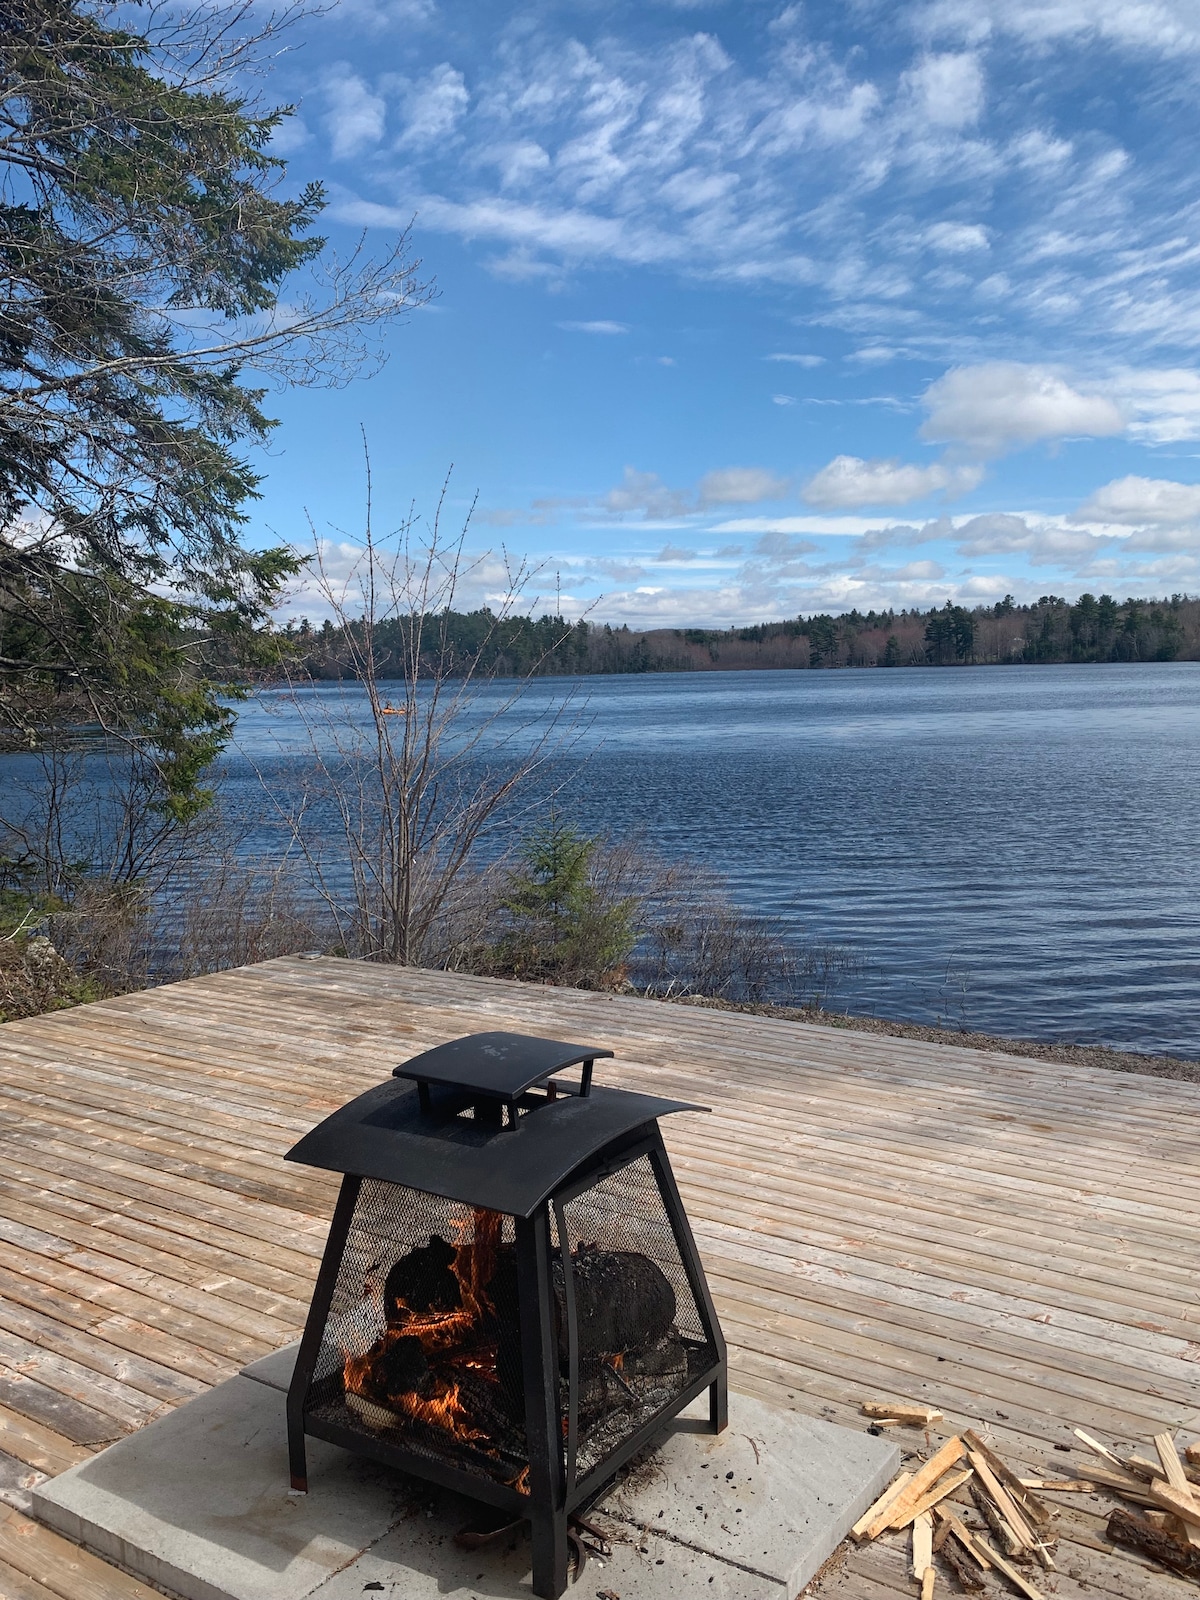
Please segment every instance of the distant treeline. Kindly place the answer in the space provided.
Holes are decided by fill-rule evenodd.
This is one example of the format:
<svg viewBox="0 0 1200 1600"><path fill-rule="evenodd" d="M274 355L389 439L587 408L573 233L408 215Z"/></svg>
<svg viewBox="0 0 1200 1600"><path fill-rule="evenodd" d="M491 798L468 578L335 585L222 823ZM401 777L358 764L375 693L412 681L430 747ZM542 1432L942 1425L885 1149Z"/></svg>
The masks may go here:
<svg viewBox="0 0 1200 1600"><path fill-rule="evenodd" d="M1050 594L1029 605L1017 605L1010 596L993 606L969 608L951 604L929 610L852 611L727 629L663 629L640 631L554 617L499 619L487 609L426 618L421 625L421 671L459 673L472 665L488 675L595 674L779 668L899 667L1013 663L1133 662L1200 659L1200 600L1177 594L1165 601L1084 594L1075 604ZM289 624L283 635L293 654L314 679L354 676L358 625L340 628L327 621L318 630L303 620ZM377 627L374 642L382 678L403 677L417 618L399 618Z"/></svg>

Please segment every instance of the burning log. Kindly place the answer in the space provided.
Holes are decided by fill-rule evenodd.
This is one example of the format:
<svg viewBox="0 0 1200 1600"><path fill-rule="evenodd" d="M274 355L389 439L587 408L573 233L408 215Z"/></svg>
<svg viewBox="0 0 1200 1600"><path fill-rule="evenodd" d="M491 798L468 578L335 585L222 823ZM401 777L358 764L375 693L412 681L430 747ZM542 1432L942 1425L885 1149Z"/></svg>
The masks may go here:
<svg viewBox="0 0 1200 1600"><path fill-rule="evenodd" d="M387 1429L410 1419L451 1434L462 1443L487 1439L503 1455L509 1442L519 1451L524 1409L517 1272L514 1246L502 1242L500 1214L476 1208L455 1246L437 1233L399 1258L388 1271L383 1288L384 1331L365 1353L345 1355L342 1387L347 1404L370 1428ZM609 1251L585 1243L571 1257L580 1356L580 1419L586 1430L605 1416L663 1402L688 1381L688 1351L673 1328L677 1298L659 1265L638 1251ZM553 1269L555 1315L560 1366L565 1374L569 1358L562 1259Z"/></svg>
<svg viewBox="0 0 1200 1600"><path fill-rule="evenodd" d="M663 1271L644 1254L628 1251L610 1251L581 1247L572 1258L581 1357L622 1354L661 1342L670 1331L676 1312L675 1294ZM559 1335L560 1358L566 1363L567 1351L564 1315ZM561 1265L556 1274L556 1289L561 1297Z"/></svg>
<svg viewBox="0 0 1200 1600"><path fill-rule="evenodd" d="M386 1278L384 1289L384 1310L389 1325L407 1318L411 1313L452 1312L462 1305L461 1285L453 1269L458 1250L435 1232L425 1246L414 1248L393 1265Z"/></svg>

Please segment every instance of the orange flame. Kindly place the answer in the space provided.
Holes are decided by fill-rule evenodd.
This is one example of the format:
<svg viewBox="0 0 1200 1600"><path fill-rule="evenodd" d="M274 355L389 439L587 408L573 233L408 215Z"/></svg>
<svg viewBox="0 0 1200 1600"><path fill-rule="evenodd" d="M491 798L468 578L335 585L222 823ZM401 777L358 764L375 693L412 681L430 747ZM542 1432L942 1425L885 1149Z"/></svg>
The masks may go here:
<svg viewBox="0 0 1200 1600"><path fill-rule="evenodd" d="M399 1301L400 1318L391 1324L364 1355L344 1354L343 1389L372 1405L448 1431L465 1440L486 1440L487 1434L474 1426L462 1399L460 1383L441 1371L422 1384L422 1391L389 1389L384 1357L398 1339L416 1337L427 1358L442 1357L443 1362L494 1378L496 1358L495 1341L489 1338L488 1322L493 1310L486 1291L494 1273L502 1235L503 1215L487 1209L474 1208L470 1219L456 1220L457 1248L452 1268L460 1288L461 1307L451 1312L414 1312Z"/></svg>

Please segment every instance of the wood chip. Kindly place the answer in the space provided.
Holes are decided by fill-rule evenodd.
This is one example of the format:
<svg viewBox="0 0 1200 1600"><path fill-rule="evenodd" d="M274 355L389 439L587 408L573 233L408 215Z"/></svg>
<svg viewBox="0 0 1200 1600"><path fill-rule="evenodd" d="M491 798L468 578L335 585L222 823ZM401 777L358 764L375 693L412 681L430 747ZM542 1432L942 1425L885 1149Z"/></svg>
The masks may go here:
<svg viewBox="0 0 1200 1600"><path fill-rule="evenodd" d="M916 1517L912 1525L912 1575L918 1582L922 1581L925 1571L932 1565L933 1547L933 1517L931 1512L924 1512Z"/></svg>
<svg viewBox="0 0 1200 1600"><path fill-rule="evenodd" d="M1200 1443L1189 1444L1185 1449L1185 1459L1189 1464L1200 1467Z"/></svg>
<svg viewBox="0 0 1200 1600"><path fill-rule="evenodd" d="M907 1513L897 1525L903 1527L915 1511L922 1509L917 1503L966 1452L961 1439L956 1436L944 1444L912 1477L892 1504L879 1513L868 1526L863 1537L873 1539L892 1525L893 1513Z"/></svg>
<svg viewBox="0 0 1200 1600"><path fill-rule="evenodd" d="M910 1470L899 1475L877 1500L852 1527L850 1536L860 1542L867 1537L867 1529L879 1516L882 1512L892 1505L914 1475Z"/></svg>
<svg viewBox="0 0 1200 1600"><path fill-rule="evenodd" d="M903 1402L897 1403L869 1401L862 1403L861 1410L865 1415L906 1425L929 1426L944 1419L943 1413L935 1408Z"/></svg>

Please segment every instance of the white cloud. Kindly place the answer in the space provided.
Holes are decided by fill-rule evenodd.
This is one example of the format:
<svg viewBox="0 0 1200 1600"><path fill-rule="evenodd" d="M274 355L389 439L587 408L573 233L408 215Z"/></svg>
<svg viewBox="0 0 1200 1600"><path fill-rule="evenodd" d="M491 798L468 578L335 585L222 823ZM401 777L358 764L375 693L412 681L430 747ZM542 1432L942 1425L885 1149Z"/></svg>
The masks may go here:
<svg viewBox="0 0 1200 1600"><path fill-rule="evenodd" d="M1130 415L1130 433L1135 437L1154 443L1173 443L1200 438L1200 374L1192 369L1126 369L1116 375L1110 385L1114 397Z"/></svg>
<svg viewBox="0 0 1200 1600"><path fill-rule="evenodd" d="M746 504L782 498L789 490L789 480L762 468L752 467L733 467L709 471L701 479L699 485L699 501L702 507L735 504Z"/></svg>
<svg viewBox="0 0 1200 1600"><path fill-rule="evenodd" d="M272 134L270 142L270 153L287 157L296 153L311 141L312 135L303 119L298 115L293 114L284 118Z"/></svg>
<svg viewBox="0 0 1200 1600"><path fill-rule="evenodd" d="M806 368L813 369L825 364L825 358L815 354L803 353L774 352L763 358L768 361L790 363Z"/></svg>
<svg viewBox="0 0 1200 1600"><path fill-rule="evenodd" d="M324 93L329 108L323 119L330 138L332 153L335 159L345 159L379 143L383 136L386 118L386 107L382 98L372 92L362 78L357 75L346 62L334 64L325 78Z"/></svg>
<svg viewBox="0 0 1200 1600"><path fill-rule="evenodd" d="M588 321L560 321L556 325L563 330L603 336L623 335L631 331L628 324L612 320L600 319Z"/></svg>
<svg viewBox="0 0 1200 1600"><path fill-rule="evenodd" d="M503 142L480 151L480 159L494 166L499 170L502 186L506 188L520 187L543 175L550 167L550 158L546 150L535 140L524 139L513 142Z"/></svg>
<svg viewBox="0 0 1200 1600"><path fill-rule="evenodd" d="M948 0L937 0L927 9L921 22L930 33L951 34L980 41L992 33L1010 33L1025 41L1043 46L1060 41L1101 41L1130 50L1149 50L1169 57L1200 52L1200 24L1194 0Z"/></svg>
<svg viewBox="0 0 1200 1600"><path fill-rule="evenodd" d="M940 129L959 129L977 122L983 110L985 83L979 58L972 52L928 54L905 75L905 84L912 96L921 121Z"/></svg>
<svg viewBox="0 0 1200 1600"><path fill-rule="evenodd" d="M608 491L599 503L601 509L622 516L632 513L640 513L647 518L662 519L679 518L691 508L691 498L686 491L671 489L665 485L657 474L638 470L627 466L620 484Z"/></svg>
<svg viewBox="0 0 1200 1600"><path fill-rule="evenodd" d="M650 519L677 519L719 506L747 504L780 498L790 490L789 481L763 468L737 466L709 471L702 477L695 491L668 487L657 474L626 467L621 482L595 503L598 510L622 516L637 512Z"/></svg>
<svg viewBox="0 0 1200 1600"><path fill-rule="evenodd" d="M797 403L794 396L784 393L776 393L772 395L772 402L778 406L791 406Z"/></svg>
<svg viewBox="0 0 1200 1600"><path fill-rule="evenodd" d="M329 12L316 12L317 16L333 14L339 27L350 25L377 32L402 24L408 28L429 25L437 16L437 7L433 0L339 0L335 7L329 7Z"/></svg>
<svg viewBox="0 0 1200 1600"><path fill-rule="evenodd" d="M1126 423L1113 401L1100 394L1079 392L1050 367L998 361L953 368L929 387L923 399L930 413L920 432L924 439L961 444L979 456L990 457L1040 441L1075 436L1109 436L1122 432Z"/></svg>
<svg viewBox="0 0 1200 1600"><path fill-rule="evenodd" d="M1077 573L1088 573L1097 558L1108 555L1114 542L1082 529L1067 528L1049 521L1038 522L1031 518L1012 514L992 513L972 518L958 528L955 535L959 553L968 558L1021 554L1034 566L1065 566Z"/></svg>
<svg viewBox="0 0 1200 1600"><path fill-rule="evenodd" d="M1200 485L1129 475L1107 484L1096 490L1069 520L1077 522L1095 522L1139 527L1147 525L1175 525L1200 521Z"/></svg>
<svg viewBox="0 0 1200 1600"><path fill-rule="evenodd" d="M740 518L725 521L709 529L711 533L758 534L773 533L820 536L857 537L868 535L879 528L879 519L848 516L823 516L813 514L801 516Z"/></svg>
<svg viewBox="0 0 1200 1600"><path fill-rule="evenodd" d="M982 469L972 465L948 465L940 461L924 466L903 463L896 459L866 459L840 454L805 483L802 493L806 501L821 508L903 505L936 493L961 494L975 488L982 479Z"/></svg>
<svg viewBox="0 0 1200 1600"><path fill-rule="evenodd" d="M925 241L934 249L949 254L967 254L986 251L991 247L988 230L983 225L948 222L937 222L925 231Z"/></svg>
<svg viewBox="0 0 1200 1600"><path fill-rule="evenodd" d="M406 124L399 141L399 146L417 149L440 145L452 135L469 106L470 98L462 73L444 62L434 68L425 78L410 86L405 96Z"/></svg>
<svg viewBox="0 0 1200 1600"><path fill-rule="evenodd" d="M679 547L668 543L661 549L656 558L658 563L682 563L691 562L697 559L697 552Z"/></svg>
<svg viewBox="0 0 1200 1600"><path fill-rule="evenodd" d="M419 211L421 228L500 245L486 264L499 275L562 285L566 273L617 263L747 287L773 284L813 291L810 319L836 324L858 339L927 359L976 360L983 345L1088 368L1080 349L1090 344L1144 365L1159 344L1200 346L1200 296L1189 219L1200 200L1200 171L1169 155L1188 148L1187 96L1162 96L1143 68L1121 78L1130 149L1116 147L1102 73L1094 103L1075 95L1069 71L1034 68L1008 26L1007 13L1044 20L1050 38L1137 36L1182 48L1197 30L1189 0L958 0L918 29L918 52L904 60L900 27L887 51L870 51L874 0L834 26L829 8L812 8L760 57L734 33L725 45L686 18L646 34L626 7L601 29L595 7L519 8L492 45L485 34L466 42L449 23L439 37L462 49L397 97L409 119L391 172L372 162L359 201L339 202L338 216L407 221ZM348 128L336 147L343 153L368 147L366 133ZM1011 89L988 100L984 48L989 72Z"/></svg>

